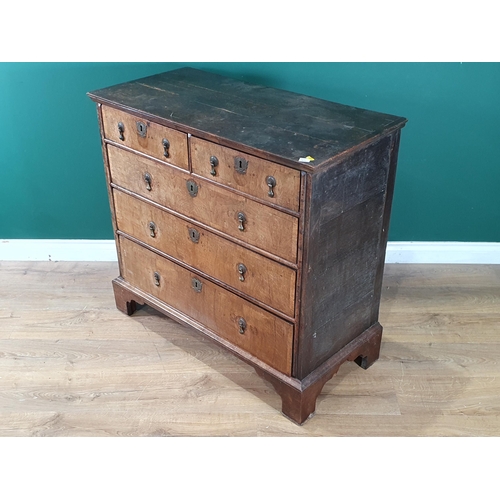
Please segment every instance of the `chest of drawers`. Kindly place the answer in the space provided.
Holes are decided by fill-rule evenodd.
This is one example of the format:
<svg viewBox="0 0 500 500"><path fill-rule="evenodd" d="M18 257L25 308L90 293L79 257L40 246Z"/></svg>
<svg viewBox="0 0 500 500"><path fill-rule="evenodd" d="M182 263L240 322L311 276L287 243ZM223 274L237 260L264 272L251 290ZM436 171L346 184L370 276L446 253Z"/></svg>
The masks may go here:
<svg viewBox="0 0 500 500"><path fill-rule="evenodd" d="M404 118L373 112L266 87L248 84L188 67L88 93L97 104L107 182L121 275L112 281L117 307L130 316L138 304L146 304L206 335L254 367L257 373L272 384L282 399L282 412L299 425L314 413L318 394L344 361L354 361L365 369L379 357L382 330L378 317L384 261L401 127L407 122Z"/></svg>

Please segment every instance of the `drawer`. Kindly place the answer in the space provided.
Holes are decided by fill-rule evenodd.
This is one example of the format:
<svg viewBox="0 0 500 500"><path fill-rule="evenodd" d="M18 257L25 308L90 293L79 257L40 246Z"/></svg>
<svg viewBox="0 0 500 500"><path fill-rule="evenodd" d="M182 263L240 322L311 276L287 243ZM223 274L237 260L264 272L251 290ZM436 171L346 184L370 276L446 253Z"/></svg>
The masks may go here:
<svg viewBox="0 0 500 500"><path fill-rule="evenodd" d="M254 252L156 207L115 189L113 195L118 229L155 248L203 272L292 317L294 313L294 304L296 272L292 269Z"/></svg>
<svg viewBox="0 0 500 500"><path fill-rule="evenodd" d="M108 139L177 166L184 169L188 169L188 157L187 134L178 131L134 116L118 109L102 106L102 112L104 128L104 135ZM122 131L120 134L119 126Z"/></svg>
<svg viewBox="0 0 500 500"><path fill-rule="evenodd" d="M289 262L296 262L297 252L298 218L231 192L226 189L198 178L194 179L188 174L108 144L108 156L112 183L122 187L207 225L235 238L282 258Z"/></svg>
<svg viewBox="0 0 500 500"><path fill-rule="evenodd" d="M299 211L300 183L300 172L275 163L197 138L192 137L190 140L192 172L261 199L295 211Z"/></svg>
<svg viewBox="0 0 500 500"><path fill-rule="evenodd" d="M286 375L291 375L291 367L293 332L293 325L207 280L123 237L119 237L123 278L132 285L159 299L197 321L221 337L251 354Z"/></svg>

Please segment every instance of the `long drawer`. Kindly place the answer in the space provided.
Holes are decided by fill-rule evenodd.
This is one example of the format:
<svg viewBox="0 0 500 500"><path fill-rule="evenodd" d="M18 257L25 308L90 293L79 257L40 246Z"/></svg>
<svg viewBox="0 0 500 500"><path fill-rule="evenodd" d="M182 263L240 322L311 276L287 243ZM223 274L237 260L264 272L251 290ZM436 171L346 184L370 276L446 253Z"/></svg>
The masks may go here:
<svg viewBox="0 0 500 500"><path fill-rule="evenodd" d="M111 177L111 182L166 207L205 224L237 239L257 247L292 263L297 261L298 218L231 192L224 188L198 178L194 179L189 174L108 144L107 148Z"/></svg>
<svg viewBox="0 0 500 500"><path fill-rule="evenodd" d="M117 224L118 229L151 246L219 280L292 317L294 313L294 304L296 272L290 268L243 247L215 234L121 191L114 189L113 194Z"/></svg>
<svg viewBox="0 0 500 500"><path fill-rule="evenodd" d="M105 137L113 141L172 164L184 169L188 169L188 155L187 134L178 131L134 116L123 111L106 106L102 106L102 112Z"/></svg>
<svg viewBox="0 0 500 500"><path fill-rule="evenodd" d="M293 325L263 309L143 247L121 236L119 240L121 251L122 277L131 284L189 316L233 344L243 349L277 370L287 375L291 375L291 369L293 334Z"/></svg>

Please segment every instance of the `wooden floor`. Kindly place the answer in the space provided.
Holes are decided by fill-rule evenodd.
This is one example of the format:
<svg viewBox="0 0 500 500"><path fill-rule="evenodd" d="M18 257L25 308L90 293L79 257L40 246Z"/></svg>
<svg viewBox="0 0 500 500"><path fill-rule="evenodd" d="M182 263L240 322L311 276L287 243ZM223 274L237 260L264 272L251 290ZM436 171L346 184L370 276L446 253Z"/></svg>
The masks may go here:
<svg viewBox="0 0 500 500"><path fill-rule="evenodd" d="M302 426L296 425L280 414L281 401L270 385L257 376L253 369L189 328L181 326L145 307L130 318L116 310L110 281L118 274L116 263L22 262L0 262L0 436L500 436L500 266L426 265L386 265L380 318L384 331L380 359L366 372L353 363L345 363L319 396L315 416Z"/></svg>

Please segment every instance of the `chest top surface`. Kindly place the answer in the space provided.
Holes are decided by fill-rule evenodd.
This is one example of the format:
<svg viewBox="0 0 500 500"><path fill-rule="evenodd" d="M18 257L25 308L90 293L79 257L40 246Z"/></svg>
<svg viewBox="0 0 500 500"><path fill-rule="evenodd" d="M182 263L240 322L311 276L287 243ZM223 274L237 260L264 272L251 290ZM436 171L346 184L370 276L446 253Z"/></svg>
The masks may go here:
<svg viewBox="0 0 500 500"><path fill-rule="evenodd" d="M362 109L269 87L252 84L191 68L182 68L94 91L88 94L93 100L125 109L185 132L191 133L228 146L245 146L249 151L293 167L313 171L335 157L359 145L393 129L402 127L406 122L405 118ZM315 160L308 164L299 163L299 158L312 156Z"/></svg>

